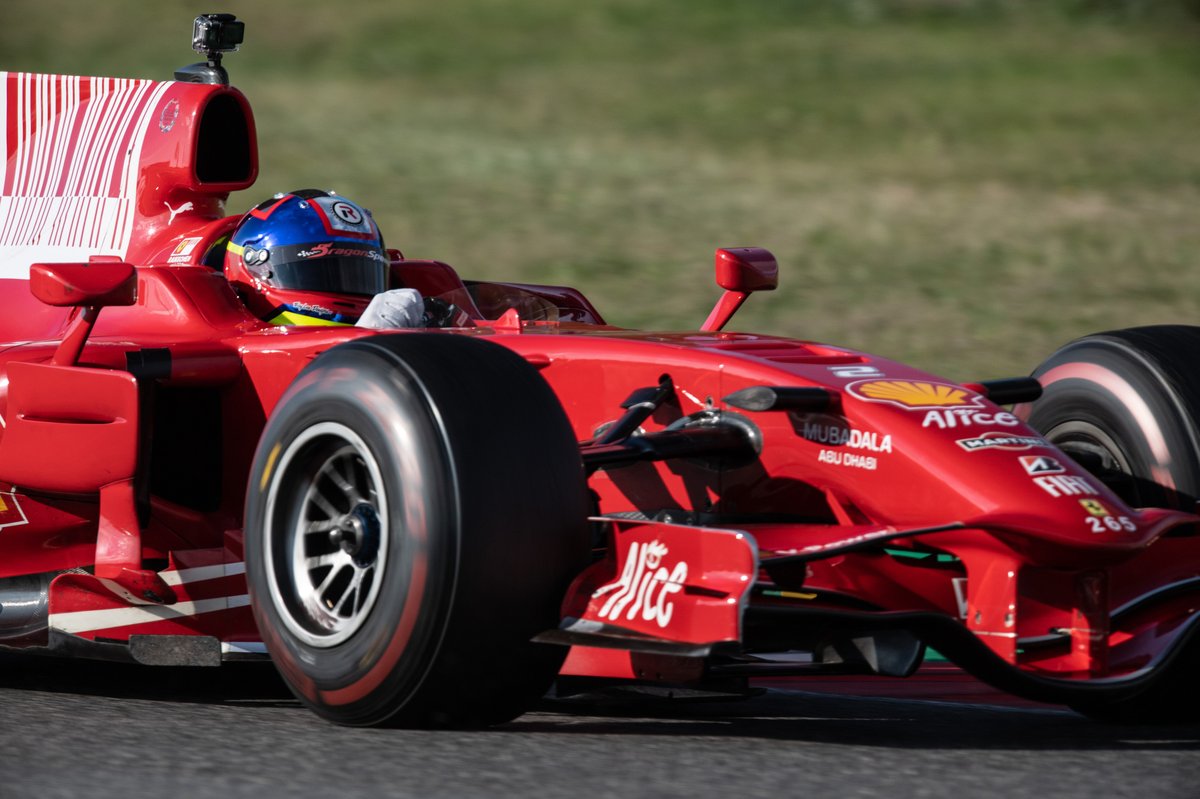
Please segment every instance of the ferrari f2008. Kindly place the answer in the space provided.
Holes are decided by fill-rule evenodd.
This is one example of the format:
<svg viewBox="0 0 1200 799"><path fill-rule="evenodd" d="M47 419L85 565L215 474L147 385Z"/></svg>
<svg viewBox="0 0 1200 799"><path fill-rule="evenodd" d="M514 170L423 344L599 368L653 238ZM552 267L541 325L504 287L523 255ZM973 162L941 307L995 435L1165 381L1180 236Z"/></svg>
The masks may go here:
<svg viewBox="0 0 1200 799"><path fill-rule="evenodd" d="M256 180L259 156L252 108L219 63L241 40L240 23L225 14L197 19L194 44L208 58L167 81L0 73L0 115L7 144L0 182L0 647L175 666L269 657L298 698L325 718L351 725L497 723L517 716L549 689L632 682L735 693L756 675L843 673L911 675L929 646L976 676L1011 692L1104 716L1155 717L1200 713L1194 685L1200 654L1200 541L1192 508L1132 508L1111 487L1005 407L1035 400L1042 389L1031 377L958 384L884 358L829 344L725 330L748 295L776 287L776 259L757 246L716 249L718 296L710 316L691 332L646 332L612 327L576 288L464 279L447 263L372 251L377 280L312 302L291 296L264 314L242 288L268 284L317 250L367 225L359 207L326 192L282 195L245 215L227 215L224 201ZM235 235L247 218L266 219L287 201L324 216L329 241L254 244ZM281 324L277 314L318 314L326 324Z"/></svg>

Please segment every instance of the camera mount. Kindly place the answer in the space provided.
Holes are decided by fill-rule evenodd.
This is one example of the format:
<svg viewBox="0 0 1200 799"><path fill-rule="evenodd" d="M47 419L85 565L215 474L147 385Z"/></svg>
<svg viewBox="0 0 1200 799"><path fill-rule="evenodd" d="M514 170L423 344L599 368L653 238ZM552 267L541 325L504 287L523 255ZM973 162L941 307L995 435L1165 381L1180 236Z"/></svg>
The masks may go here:
<svg viewBox="0 0 1200 799"><path fill-rule="evenodd" d="M224 53L237 51L244 39L244 23L229 13L213 13L196 17L193 24L192 49L204 55L206 60L182 68L174 72L175 81L229 85L229 76L221 62Z"/></svg>

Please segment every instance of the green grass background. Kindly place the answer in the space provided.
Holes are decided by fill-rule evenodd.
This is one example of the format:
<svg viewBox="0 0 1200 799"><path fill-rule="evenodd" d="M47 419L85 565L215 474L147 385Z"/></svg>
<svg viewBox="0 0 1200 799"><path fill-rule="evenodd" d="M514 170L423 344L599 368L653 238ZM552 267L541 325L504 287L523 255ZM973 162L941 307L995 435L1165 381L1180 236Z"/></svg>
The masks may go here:
<svg viewBox="0 0 1200 799"><path fill-rule="evenodd" d="M361 0L353 3L259 0L253 2L4 0L0 4L0 67L13 70L166 78L192 60L189 20L199 12L232 11L247 22L246 45L225 64L256 110L262 172L256 189L232 197L231 214L276 191L311 186L333 188L373 208L390 246L453 263L464 276L572 284L583 289L613 324L671 329L696 328L719 293L712 281L712 250L719 245L768 246L781 262L781 288L750 299L730 328L788 335L866 349L963 380L1025 373L1059 344L1094 330L1156 322L1200 323L1200 26L1195 2L1115 0L809 0L470 0Z"/></svg>

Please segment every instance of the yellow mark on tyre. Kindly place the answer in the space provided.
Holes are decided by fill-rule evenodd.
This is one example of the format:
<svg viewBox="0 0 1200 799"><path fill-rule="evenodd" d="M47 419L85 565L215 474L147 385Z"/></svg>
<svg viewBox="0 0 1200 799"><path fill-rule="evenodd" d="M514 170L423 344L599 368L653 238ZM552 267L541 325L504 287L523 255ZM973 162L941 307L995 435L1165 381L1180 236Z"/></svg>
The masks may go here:
<svg viewBox="0 0 1200 799"><path fill-rule="evenodd" d="M272 449L268 456L267 462L260 480L260 492L265 491L268 482L272 471L279 454L281 447L280 443L276 443Z"/></svg>

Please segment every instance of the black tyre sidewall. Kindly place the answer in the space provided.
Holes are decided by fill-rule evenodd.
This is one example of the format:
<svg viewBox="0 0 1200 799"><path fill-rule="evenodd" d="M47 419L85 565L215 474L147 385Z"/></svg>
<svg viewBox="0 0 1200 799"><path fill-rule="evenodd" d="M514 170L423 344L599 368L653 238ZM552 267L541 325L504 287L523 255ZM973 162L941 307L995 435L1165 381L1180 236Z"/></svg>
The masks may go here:
<svg viewBox="0 0 1200 799"><path fill-rule="evenodd" d="M1132 505L1190 507L1200 492L1200 468L1196 419L1200 411L1200 384L1190 377L1188 368L1200 350L1200 329L1180 326L1161 326L1108 332L1087 337L1066 345L1033 372L1044 385L1043 396L1027 409L1018 409L1031 425L1058 444L1069 429L1081 423L1095 427L1116 446L1136 481L1134 495L1125 497ZM1149 411L1152 421L1143 420L1125 398L1106 383L1125 385ZM1146 424L1157 425L1166 448L1165 459L1155 453ZM1098 369L1109 373L1100 380L1060 375L1076 369L1099 375ZM1164 485L1154 485L1156 475Z"/></svg>
<svg viewBox="0 0 1200 799"><path fill-rule="evenodd" d="M419 688L441 637L454 578L457 555L457 511L444 441L425 397L410 376L376 353L348 348L334 351L311 365L283 398L264 432L254 464L247 504L246 568L256 620L281 673L305 703L322 715L347 724L371 724L386 720L387 708L402 703ZM304 431L325 420L343 423L361 437L379 465L390 508L387 563L373 607L362 628L342 644L324 649L308 646L288 631L269 592L265 560L258 554L267 546L280 543L263 540L268 489L282 476L270 473L264 487L262 478L273 451L284 451ZM379 679L373 672L394 646L404 646L401 656L376 687L362 686L363 699L350 699L360 681ZM397 431L384 424L384 418L403 425L409 434L405 458L389 442ZM425 575L424 590L409 594L417 571ZM355 391L347 391L347 380L338 378L339 373L353 372ZM412 626L401 626L407 612ZM416 530L411 525L418 519L424 524Z"/></svg>
<svg viewBox="0 0 1200 799"><path fill-rule="evenodd" d="M577 439L558 398L537 371L515 352L487 341L432 334L424 345L405 346L402 357L422 375L428 391L438 399L439 417L449 443L459 493L462 537L454 601L439 653L420 694L397 723L472 725L499 723L517 716L547 691L567 654L564 647L529 643L534 635L559 626L561 603L571 582L590 561L589 509ZM394 345L409 345L414 336L396 336Z"/></svg>
<svg viewBox="0 0 1200 799"><path fill-rule="evenodd" d="M301 373L272 414L256 454L248 495L246 519L246 571L259 628L282 674L304 702L328 719L352 725L471 725L503 722L520 714L549 687L565 655L565 648L530 643L532 636L558 625L560 604L569 584L590 559L585 483L575 435L556 396L535 369L513 351L489 342L447 334L396 334L365 337L329 350ZM324 419L347 424L364 440L383 473L392 518L404 507L422 506L420 526L392 525L386 581L365 625L343 644L322 651L294 638L281 623L269 595L260 551L266 496L260 489L273 451ZM404 588L418 572L427 578L418 603ZM403 452L394 447L397 425L407 428ZM388 662L386 652L402 648L399 661ZM424 571L413 558L425 553Z"/></svg>

